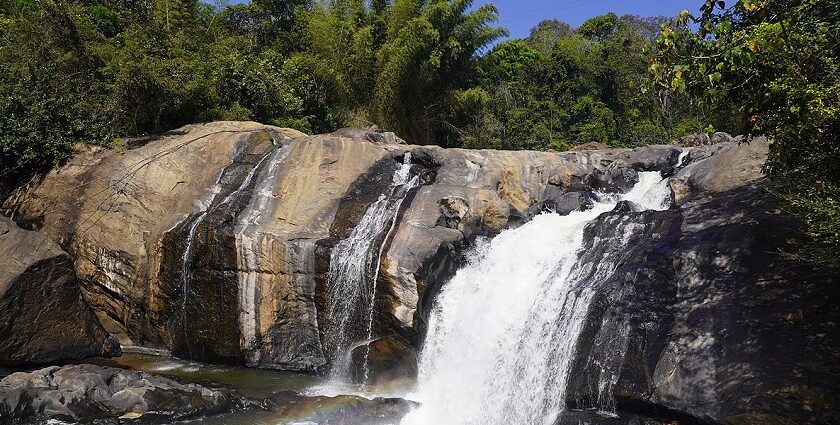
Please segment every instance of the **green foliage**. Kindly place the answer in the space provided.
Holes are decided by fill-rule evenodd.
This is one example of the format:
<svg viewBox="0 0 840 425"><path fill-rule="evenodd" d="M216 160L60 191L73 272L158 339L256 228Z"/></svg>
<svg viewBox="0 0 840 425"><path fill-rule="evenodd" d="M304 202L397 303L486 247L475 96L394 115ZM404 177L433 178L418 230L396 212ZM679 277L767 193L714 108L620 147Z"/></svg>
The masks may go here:
<svg viewBox="0 0 840 425"><path fill-rule="evenodd" d="M287 40L300 39L296 16L305 1L259 1L218 10L197 1L156 0L152 2L9 0L0 5L0 173L5 181L16 181L60 163L68 157L77 142L110 145L116 137L156 133L191 123L219 119L249 119L293 125L305 131L329 131L339 125L335 108L342 93L336 89L335 77L306 59L297 58Z"/></svg>
<svg viewBox="0 0 840 425"><path fill-rule="evenodd" d="M651 41L650 26L663 18L618 17L610 14L591 19L576 30L558 21L542 21L531 33L528 39L506 41L493 48L480 62L480 85L490 98L472 112L461 109L450 118L462 131L462 137L469 146L481 145L511 149L551 149L564 150L576 145L592 142L605 143L614 146L636 146L664 141L703 129L697 114L705 109L692 105L686 96L677 97L665 106L655 94L641 91L647 76L647 55L645 51Z"/></svg>
<svg viewBox="0 0 840 425"><path fill-rule="evenodd" d="M0 171L19 180L66 160L76 142L111 145L118 137L157 133L191 123L222 119L261 121L313 133L328 132L345 125L373 125L389 130L414 143L485 148L565 150L582 143L599 142L617 146L637 146L701 130L711 122L705 105L687 94L642 93L641 86L648 69L645 51L661 18L607 15L591 19L576 30L559 20L545 20L535 27L528 39L505 41L486 51L506 31L493 25L499 12L490 4L474 6L472 0L260 0L232 5L217 1L215 7L198 0L129 2L108 0L4 0L0 13Z"/></svg>
<svg viewBox="0 0 840 425"><path fill-rule="evenodd" d="M803 220L806 232L810 237L810 242L798 254L817 263L838 263L838 246L840 246L840 188L836 185L823 184L816 187L811 186L795 185L795 190L788 190L781 194L786 202L786 209Z"/></svg>
<svg viewBox="0 0 840 425"><path fill-rule="evenodd" d="M665 92L685 92L709 98L709 102L725 102L737 107L736 119L746 132L769 135L773 141L765 171L769 176L787 184L788 192L784 195L789 205L806 223L814 244L808 248L810 257L820 260L840 258L837 217L840 213L836 196L840 191L840 167L836 164L840 150L840 33L837 29L840 21L840 4L830 0L739 0L729 8L722 2L706 1L698 18L684 12L673 27L667 27L657 41L657 50L650 70L656 89Z"/></svg>
<svg viewBox="0 0 840 425"><path fill-rule="evenodd" d="M557 41L561 38L571 35L574 31L570 25L557 19L547 19L540 22L530 30L529 37L526 39L528 44L534 46L542 52L549 52Z"/></svg>
<svg viewBox="0 0 840 425"><path fill-rule="evenodd" d="M503 30L488 25L496 20L497 12L493 5L483 5L467 13L473 0L448 0L432 2L412 8L419 11L414 17L408 18L392 38L386 40L378 54L380 72L377 78L371 109L373 120L417 143L429 143L434 142L444 145L454 145L458 143L458 134L451 131L451 124L446 121L444 100L450 97L451 92L466 88L470 85L470 76L475 74L476 52L503 34ZM399 19L406 19L411 14L406 14Z"/></svg>
<svg viewBox="0 0 840 425"><path fill-rule="evenodd" d="M0 14L0 123L0 175L4 181L25 175L31 170L44 170L64 160L69 154L74 143L80 139L104 139L108 134L105 118L95 105L100 99L96 90L101 86L95 74L102 62L96 53L102 41L91 20L77 17L82 7L66 8L51 2L18 1L7 4ZM30 20L39 19L40 25L31 25Z"/></svg>
<svg viewBox="0 0 840 425"><path fill-rule="evenodd" d="M586 21L577 29L577 33L584 37L594 41L605 41L623 29L623 22L619 20L618 16L612 12L608 14L592 18Z"/></svg>
<svg viewBox="0 0 840 425"><path fill-rule="evenodd" d="M515 84L524 71L530 67L535 65L542 57L541 52L523 40L516 40L505 42L500 44L489 53L485 59L486 78L497 83L502 82Z"/></svg>

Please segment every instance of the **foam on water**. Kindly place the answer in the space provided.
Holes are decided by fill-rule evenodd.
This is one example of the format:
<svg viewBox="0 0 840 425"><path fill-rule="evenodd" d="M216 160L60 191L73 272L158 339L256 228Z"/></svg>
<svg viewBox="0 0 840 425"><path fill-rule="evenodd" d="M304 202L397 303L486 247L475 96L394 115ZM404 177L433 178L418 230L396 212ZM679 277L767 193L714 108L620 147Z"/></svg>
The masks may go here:
<svg viewBox="0 0 840 425"><path fill-rule="evenodd" d="M631 191L623 195L603 195L591 210L574 212L565 216L551 213L540 215L521 227L503 232L492 240L479 243L468 262L441 290L429 319L427 338L422 352L417 388L409 397L422 404L402 421L403 425L450 424L553 424L564 408L564 390L575 348L594 291L578 280L584 274L574 267L582 244L585 226L601 214L611 210L619 200L632 201L648 209L666 209L667 185L657 172L643 172Z"/></svg>

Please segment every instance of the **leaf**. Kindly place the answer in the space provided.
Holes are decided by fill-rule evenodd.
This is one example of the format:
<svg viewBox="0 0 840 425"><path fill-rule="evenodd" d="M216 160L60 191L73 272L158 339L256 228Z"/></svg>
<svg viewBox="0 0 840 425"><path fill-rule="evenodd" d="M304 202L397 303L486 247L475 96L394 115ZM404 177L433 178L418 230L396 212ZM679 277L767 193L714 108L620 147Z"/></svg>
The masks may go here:
<svg viewBox="0 0 840 425"><path fill-rule="evenodd" d="M686 84L684 79L680 78L674 78L671 85L672 90L678 93L685 91L686 87Z"/></svg>

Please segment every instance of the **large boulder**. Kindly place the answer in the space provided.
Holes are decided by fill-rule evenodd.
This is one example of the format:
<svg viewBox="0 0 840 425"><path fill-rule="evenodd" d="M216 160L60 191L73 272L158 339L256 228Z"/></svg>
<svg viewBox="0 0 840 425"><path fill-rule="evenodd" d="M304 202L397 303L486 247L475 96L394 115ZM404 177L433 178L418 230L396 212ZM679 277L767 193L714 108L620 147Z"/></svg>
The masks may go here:
<svg viewBox="0 0 840 425"><path fill-rule="evenodd" d="M580 338L566 394L570 407L617 411L624 416L640 415L671 423L784 424L818 424L839 422L840 344L835 328L840 318L840 294L836 290L840 274L836 268L818 268L791 257L802 237L799 223L783 214L760 173L768 141L759 139L747 144L729 144L678 172L677 176L692 185L675 208L664 211L635 211L623 208L603 215L586 228L585 245L578 267L582 271L606 268L612 272L580 280L596 291Z"/></svg>
<svg viewBox="0 0 840 425"><path fill-rule="evenodd" d="M43 234L18 228L16 224L7 218L0 216L0 257L2 261L0 268L0 364L11 365L40 364L70 359L81 359L87 357L120 355L119 343L104 330L96 316L82 296L74 270L72 258L56 244Z"/></svg>
<svg viewBox="0 0 840 425"><path fill-rule="evenodd" d="M90 422L96 420L136 419L148 414L165 417L169 420L182 420L226 412L241 404L244 400L195 384L181 384L170 379L141 372L109 367L82 364L62 367L54 366L30 372L20 372L9 375L0 381L0 420L43 423L51 419L75 422Z"/></svg>
<svg viewBox="0 0 840 425"><path fill-rule="evenodd" d="M248 122L219 122L185 127L154 139L131 144L127 150L91 150L80 153L66 166L15 192L3 207L20 224L49 234L76 258L75 267L84 292L106 329L126 344L169 350L178 357L270 368L318 371L327 365L332 287L330 280L331 252L337 243L349 237L369 207L387 192L406 158L419 183L406 192L390 225L374 236L376 288L370 333L373 341L392 336L416 350L436 289L457 269L461 253L476 237L493 235L528 218L532 206L546 201L559 208L585 208L586 198L565 199L561 193L575 191L584 194L597 189L622 190L634 185L638 172L676 166L680 150L672 146L561 153L484 151L412 146L356 130L306 137L295 131ZM392 353L407 362L415 361L405 350L376 350L377 353ZM416 366L407 364L400 370L411 371Z"/></svg>

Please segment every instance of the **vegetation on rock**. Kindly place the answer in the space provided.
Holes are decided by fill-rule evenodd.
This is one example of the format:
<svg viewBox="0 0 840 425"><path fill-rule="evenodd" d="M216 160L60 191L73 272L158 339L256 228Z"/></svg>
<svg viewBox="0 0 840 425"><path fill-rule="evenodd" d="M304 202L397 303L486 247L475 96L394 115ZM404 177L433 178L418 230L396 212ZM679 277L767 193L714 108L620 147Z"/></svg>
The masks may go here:
<svg viewBox="0 0 840 425"><path fill-rule="evenodd" d="M733 124L747 133L768 135L774 140L764 173L785 184L780 193L791 212L802 218L812 241L802 252L808 257L821 262L837 262L840 257L840 154L840 14L840 3L828 0L739 0L729 7L722 1L706 0L698 17L685 12L670 26L665 26L657 40L651 70L654 86L662 96L690 93L733 112Z"/></svg>

